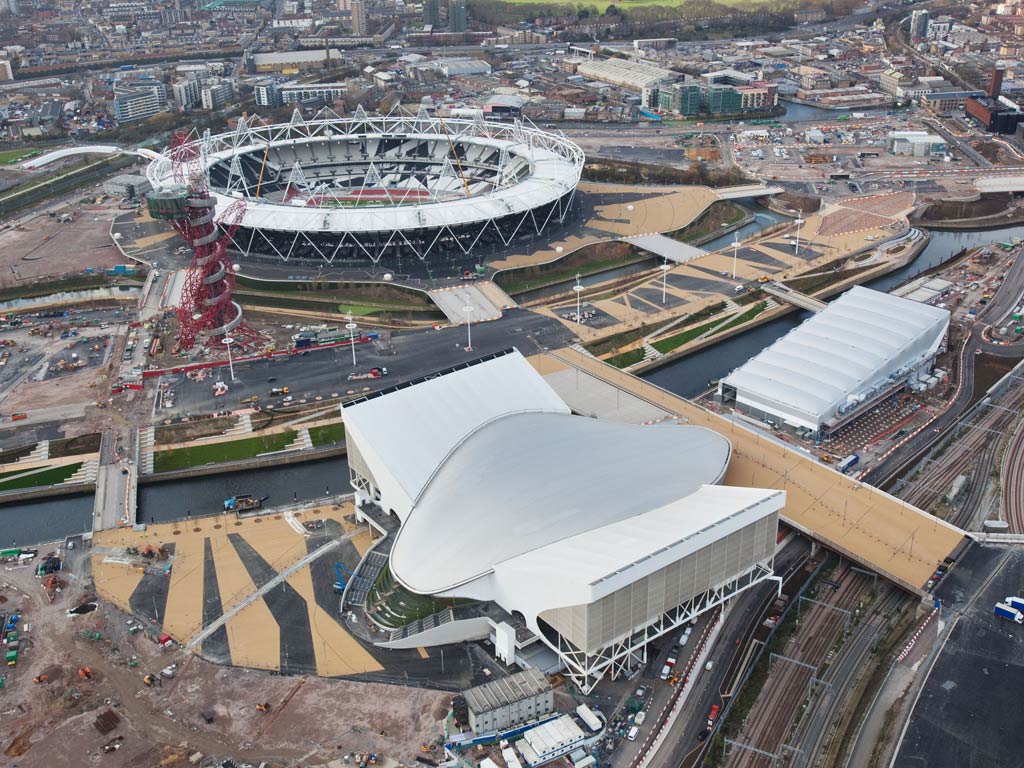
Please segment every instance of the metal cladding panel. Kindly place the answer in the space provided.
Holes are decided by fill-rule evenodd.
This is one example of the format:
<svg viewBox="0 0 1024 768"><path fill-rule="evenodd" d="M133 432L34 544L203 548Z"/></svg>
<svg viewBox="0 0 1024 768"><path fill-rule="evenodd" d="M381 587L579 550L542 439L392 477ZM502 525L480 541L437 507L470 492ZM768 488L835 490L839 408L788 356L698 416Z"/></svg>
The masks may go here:
<svg viewBox="0 0 1024 768"><path fill-rule="evenodd" d="M778 514L774 513L751 523L679 560L588 605L577 605L543 612L540 617L572 644L588 653L595 653L654 621L662 614L707 590L720 585L753 566L771 558L774 552L778 527Z"/></svg>

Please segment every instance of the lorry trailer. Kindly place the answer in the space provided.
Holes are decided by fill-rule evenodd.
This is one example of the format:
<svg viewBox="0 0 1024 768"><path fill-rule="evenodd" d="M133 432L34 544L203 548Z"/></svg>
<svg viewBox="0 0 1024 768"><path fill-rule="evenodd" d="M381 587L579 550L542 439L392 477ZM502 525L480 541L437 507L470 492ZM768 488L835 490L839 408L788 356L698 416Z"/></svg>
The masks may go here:
<svg viewBox="0 0 1024 768"><path fill-rule="evenodd" d="M1004 603L997 603L994 608L994 614L998 617L1011 621L1017 624L1024 624L1024 614L1019 610Z"/></svg>
<svg viewBox="0 0 1024 768"><path fill-rule="evenodd" d="M1004 599L1003 603L1008 606L1024 614L1024 598L1016 596L1009 596Z"/></svg>

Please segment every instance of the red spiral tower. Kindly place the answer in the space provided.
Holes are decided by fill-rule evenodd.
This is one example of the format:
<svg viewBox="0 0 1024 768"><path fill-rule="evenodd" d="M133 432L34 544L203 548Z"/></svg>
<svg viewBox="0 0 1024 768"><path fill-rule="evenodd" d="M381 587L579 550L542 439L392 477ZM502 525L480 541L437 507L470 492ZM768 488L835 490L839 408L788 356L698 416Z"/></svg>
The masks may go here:
<svg viewBox="0 0 1024 768"><path fill-rule="evenodd" d="M228 246L245 213L245 201L238 200L231 204L219 219L215 219L215 200L210 193L201 154L201 145L184 131L176 131L172 140L170 155L175 187L150 194L147 199L150 214L155 218L167 221L193 249L194 255L176 312L179 344L183 350L193 349L197 342L206 346L218 338L231 336L240 347L255 347L262 339L261 335L244 322L241 308L232 298L236 269L228 255Z"/></svg>

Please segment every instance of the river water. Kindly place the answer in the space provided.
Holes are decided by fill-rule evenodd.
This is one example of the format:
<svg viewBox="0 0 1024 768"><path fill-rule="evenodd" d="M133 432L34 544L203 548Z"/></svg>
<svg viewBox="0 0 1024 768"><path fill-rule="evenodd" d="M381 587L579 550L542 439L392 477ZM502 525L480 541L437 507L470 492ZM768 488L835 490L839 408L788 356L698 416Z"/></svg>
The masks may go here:
<svg viewBox="0 0 1024 768"><path fill-rule="evenodd" d="M343 456L314 462L139 486L139 521L149 523L180 519L190 512L194 516L219 513L224 498L241 493L270 497L267 503L276 506L347 491L348 469ZM693 396L746 361L786 333L806 317L808 313L794 313L653 371L645 376L650 381L680 395ZM0 506L0 545L24 545L40 541L50 541L89 529L94 497L86 495ZM927 248L908 266L866 284L873 289L887 291L922 272L944 262L961 249L1016 237L1024 237L1024 225L982 232L934 232ZM775 220L771 215L758 211L763 218L750 226L750 234ZM704 246L707 250L724 247L733 240L730 234Z"/></svg>

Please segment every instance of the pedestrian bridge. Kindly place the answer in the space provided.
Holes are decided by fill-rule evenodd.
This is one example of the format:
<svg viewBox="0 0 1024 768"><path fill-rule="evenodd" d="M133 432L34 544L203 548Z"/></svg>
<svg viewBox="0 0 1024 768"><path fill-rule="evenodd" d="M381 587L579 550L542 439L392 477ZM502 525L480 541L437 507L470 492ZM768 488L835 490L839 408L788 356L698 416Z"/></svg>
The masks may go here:
<svg viewBox="0 0 1024 768"><path fill-rule="evenodd" d="M697 258L707 255L707 251L685 243L680 242L661 234L649 234L623 238L624 241L655 254L669 261L679 264L683 264Z"/></svg>
<svg viewBox="0 0 1024 768"><path fill-rule="evenodd" d="M50 152L20 164L19 167L24 170L33 170L63 159L77 155L92 154L114 155L119 154L130 154L139 156L145 159L152 160L158 159L160 155L152 150L141 148L126 149L112 145L89 145L65 148Z"/></svg>
<svg viewBox="0 0 1024 768"><path fill-rule="evenodd" d="M737 186L720 188L714 190L717 196L723 200L743 199L769 196L779 194L786 190L780 186L773 186L754 184Z"/></svg>
<svg viewBox="0 0 1024 768"><path fill-rule="evenodd" d="M826 303L808 295L794 290L782 283L772 281L763 285L762 290L767 294L793 305L812 312L819 312L828 307Z"/></svg>

